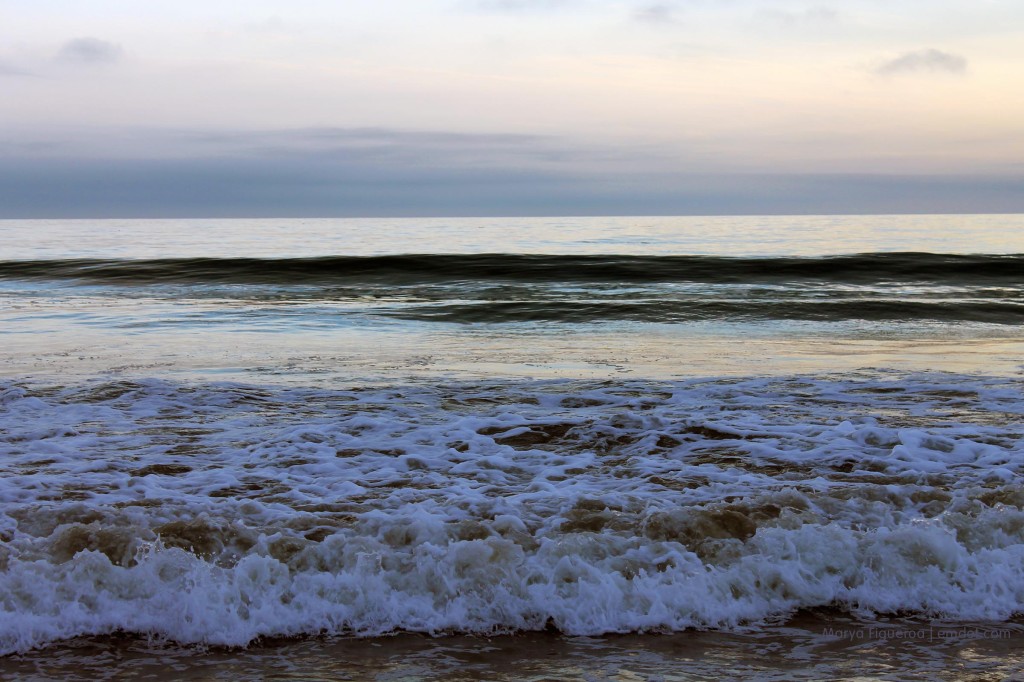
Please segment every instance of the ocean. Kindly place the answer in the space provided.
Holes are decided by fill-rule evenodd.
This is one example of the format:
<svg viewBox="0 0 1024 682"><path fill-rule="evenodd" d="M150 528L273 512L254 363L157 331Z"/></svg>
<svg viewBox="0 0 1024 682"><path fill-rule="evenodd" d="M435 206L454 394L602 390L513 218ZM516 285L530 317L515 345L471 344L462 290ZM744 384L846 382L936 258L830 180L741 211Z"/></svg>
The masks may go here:
<svg viewBox="0 0 1024 682"><path fill-rule="evenodd" d="M1024 227L1022 215L260 220L0 221L0 674L41 679L233 679L702 680L732 669L735 679L1011 679L1024 666Z"/></svg>

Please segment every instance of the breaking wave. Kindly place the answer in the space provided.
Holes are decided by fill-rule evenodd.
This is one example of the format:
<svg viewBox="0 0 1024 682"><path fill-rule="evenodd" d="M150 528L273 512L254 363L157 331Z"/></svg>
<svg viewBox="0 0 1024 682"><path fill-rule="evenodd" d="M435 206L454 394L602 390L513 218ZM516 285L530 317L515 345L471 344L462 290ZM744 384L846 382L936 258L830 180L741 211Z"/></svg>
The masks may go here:
<svg viewBox="0 0 1024 682"><path fill-rule="evenodd" d="M539 381L315 388L143 380L54 386L6 381L0 390L0 652L22 651L64 638L121 631L159 636L176 642L239 646L270 636L333 634L374 635L396 631L492 633L553 628L572 634L736 627L776 620L803 608L829 607L859 614L896 613L968 620L1004 620L1024 612L1024 389L1019 380L943 374L603 382Z"/></svg>
<svg viewBox="0 0 1024 682"><path fill-rule="evenodd" d="M855 284L883 282L924 282L953 285L986 282L1024 283L1024 255L963 255L903 252L811 257L771 257L575 255L495 254L425 254L291 258L174 258L139 260L66 259L0 262L0 279L69 279L126 284L167 283L253 283L276 284L350 282L356 280L397 283L487 280L531 282L666 282L747 283L803 280Z"/></svg>

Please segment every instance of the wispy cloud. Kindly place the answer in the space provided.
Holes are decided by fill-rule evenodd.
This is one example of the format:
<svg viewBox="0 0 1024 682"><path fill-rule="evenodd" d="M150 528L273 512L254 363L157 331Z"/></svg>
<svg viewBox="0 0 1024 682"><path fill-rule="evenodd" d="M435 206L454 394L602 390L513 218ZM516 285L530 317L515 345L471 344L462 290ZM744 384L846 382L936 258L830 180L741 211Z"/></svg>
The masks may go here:
<svg viewBox="0 0 1024 682"><path fill-rule="evenodd" d="M421 168L476 169L484 168L585 169L612 162L620 152L617 148L580 144L555 136L502 133L482 134L447 131L423 131L382 128L320 128L236 131L230 130L112 130L106 129L69 131L58 141L52 130L43 138L21 133L0 134L0 155L46 158L100 158L199 159L224 158L357 164L366 169L394 168L399 169Z"/></svg>
<svg viewBox="0 0 1024 682"><path fill-rule="evenodd" d="M791 27L836 23L840 18L839 13L833 9L821 6L814 6L801 11L791 11L779 9L759 9L756 14L757 18L776 24Z"/></svg>
<svg viewBox="0 0 1024 682"><path fill-rule="evenodd" d="M401 130L382 128L345 128L323 127L286 130L208 132L185 132L167 137L162 141L178 149L184 148L200 155L238 155L254 157L361 160L366 163L399 162L407 164L437 166L439 158L445 161L439 165L460 166L497 165L547 161L564 151L556 139L535 135L513 134L482 134Z"/></svg>
<svg viewBox="0 0 1024 682"><path fill-rule="evenodd" d="M639 22L656 25L662 25L676 23L678 19L676 8L670 4L664 3L652 3L636 8L633 14L633 18Z"/></svg>
<svg viewBox="0 0 1024 682"><path fill-rule="evenodd" d="M962 56L935 49L923 49L905 53L897 57L884 62L873 69L876 74L883 75L893 75L909 73L940 73L961 74L965 72L967 67L967 59Z"/></svg>
<svg viewBox="0 0 1024 682"><path fill-rule="evenodd" d="M0 77L5 76L32 76L36 74L12 65L3 61L0 61Z"/></svg>
<svg viewBox="0 0 1024 682"><path fill-rule="evenodd" d="M469 8L481 11L516 12L535 10L545 10L558 8L571 4L574 0L472 0L466 4Z"/></svg>
<svg viewBox="0 0 1024 682"><path fill-rule="evenodd" d="M121 58L123 51L120 45L91 37L81 37L66 42L59 50L57 56L61 61L85 64L99 64L115 62Z"/></svg>

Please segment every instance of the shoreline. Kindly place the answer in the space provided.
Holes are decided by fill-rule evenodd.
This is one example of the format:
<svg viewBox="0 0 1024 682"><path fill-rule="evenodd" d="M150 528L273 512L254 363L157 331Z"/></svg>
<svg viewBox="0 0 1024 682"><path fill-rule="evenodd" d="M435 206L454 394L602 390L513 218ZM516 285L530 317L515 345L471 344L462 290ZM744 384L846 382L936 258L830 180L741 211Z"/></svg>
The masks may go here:
<svg viewBox="0 0 1024 682"><path fill-rule="evenodd" d="M799 612L782 623L722 631L688 630L674 633L614 634L591 637L572 637L549 631L492 636L474 635L431 636L409 633L369 638L315 636L264 640L261 644L238 649L160 643L137 635L82 637L28 652L0 657L0 675L40 679L233 679L260 677L365 680L676 680L703 680L730 669L733 679L851 679L1024 680L1024 616L1005 622L946 622L915 618L882 618L863 621L846 613L821 609Z"/></svg>

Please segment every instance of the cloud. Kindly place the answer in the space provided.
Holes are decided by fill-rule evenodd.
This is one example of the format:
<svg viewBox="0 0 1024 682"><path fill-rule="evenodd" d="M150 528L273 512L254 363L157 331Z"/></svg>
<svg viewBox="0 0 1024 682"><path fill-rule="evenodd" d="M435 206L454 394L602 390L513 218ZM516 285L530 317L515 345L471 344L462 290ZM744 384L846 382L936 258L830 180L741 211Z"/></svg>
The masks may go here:
<svg viewBox="0 0 1024 682"><path fill-rule="evenodd" d="M908 73L935 72L942 73L961 74L965 72L967 67L967 60L962 56L934 49L924 49L905 53L895 58L882 63L873 69L876 74L883 75L894 75Z"/></svg>
<svg viewBox="0 0 1024 682"><path fill-rule="evenodd" d="M94 64L111 63L120 59L123 51L120 45L91 37L81 37L66 42L59 50L57 56L61 61L85 64Z"/></svg>
<svg viewBox="0 0 1024 682"><path fill-rule="evenodd" d="M474 0L468 5L473 9L483 11L512 12L555 9L570 4L573 0Z"/></svg>
<svg viewBox="0 0 1024 682"><path fill-rule="evenodd" d="M385 128L353 128L322 127L282 130L184 132L159 139L150 139L147 143L201 156L237 156L331 160L359 161L370 166L394 163L409 166L427 166L468 167L545 164L554 159L571 156L557 139L538 135L512 134L487 134L401 130Z"/></svg>
<svg viewBox="0 0 1024 682"><path fill-rule="evenodd" d="M0 159L0 218L279 217L372 216L463 216L654 215L1019 212L1024 209L1024 185L1020 177L720 174L639 174L611 173L595 176L510 169L465 169L403 166L397 163L369 169L359 160L338 159L330 163L314 163L307 159L292 160L236 158L156 160L49 159Z"/></svg>
<svg viewBox="0 0 1024 682"><path fill-rule="evenodd" d="M664 3L655 3L636 8L633 14L635 20L645 23L659 25L675 23L677 21L675 8L668 4Z"/></svg>
<svg viewBox="0 0 1024 682"><path fill-rule="evenodd" d="M366 172L425 169L478 171L482 169L527 169L546 172L582 171L622 162L623 151L618 146L583 144L554 136L507 133L467 133L451 131L424 131L382 128L319 127L315 128L253 130L194 130L98 129L68 130L59 138L50 130L46 136L33 135L23 131L0 134L0 156L46 159L81 158L176 160L230 158L283 163L302 162L313 164L356 164ZM654 162L644 155L644 166ZM637 158L636 149L629 152L630 158Z"/></svg>
<svg viewBox="0 0 1024 682"><path fill-rule="evenodd" d="M761 9L756 12L756 17L768 22L787 27L796 27L806 25L815 25L835 23L839 21L841 15L835 10L827 7L816 6L800 11L790 11L779 9Z"/></svg>
<svg viewBox="0 0 1024 682"><path fill-rule="evenodd" d="M0 77L5 76L33 76L35 74L4 62L0 60Z"/></svg>
<svg viewBox="0 0 1024 682"><path fill-rule="evenodd" d="M1017 212L1024 210L1024 185L1019 172L1002 176L941 176L717 172L672 149L602 146L551 136L412 131L377 128L310 128L289 130L240 131L190 130L140 132L135 130L90 131L57 139L50 132L36 145L26 133L12 134L6 146L0 135L0 218L55 217L243 217L529 215L625 215L810 213ZM685 165L662 162L687 157Z"/></svg>

